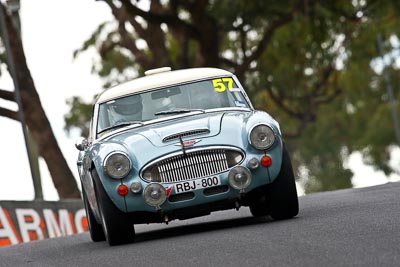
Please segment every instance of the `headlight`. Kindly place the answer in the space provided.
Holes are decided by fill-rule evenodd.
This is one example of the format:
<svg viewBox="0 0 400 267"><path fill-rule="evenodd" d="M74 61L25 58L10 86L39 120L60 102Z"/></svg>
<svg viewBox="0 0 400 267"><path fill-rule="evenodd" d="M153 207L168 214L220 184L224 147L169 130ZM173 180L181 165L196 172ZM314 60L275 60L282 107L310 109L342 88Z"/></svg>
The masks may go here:
<svg viewBox="0 0 400 267"><path fill-rule="evenodd" d="M251 145L258 149L264 150L267 149L274 143L275 139L275 135L273 131L269 126L262 124L260 124L251 129L249 136L249 141Z"/></svg>
<svg viewBox="0 0 400 267"><path fill-rule="evenodd" d="M131 169L131 162L127 155L123 153L119 152L115 152L110 154L106 157L106 158L103 164L104 171L111 177L117 179L121 179L125 177L129 172Z"/></svg>

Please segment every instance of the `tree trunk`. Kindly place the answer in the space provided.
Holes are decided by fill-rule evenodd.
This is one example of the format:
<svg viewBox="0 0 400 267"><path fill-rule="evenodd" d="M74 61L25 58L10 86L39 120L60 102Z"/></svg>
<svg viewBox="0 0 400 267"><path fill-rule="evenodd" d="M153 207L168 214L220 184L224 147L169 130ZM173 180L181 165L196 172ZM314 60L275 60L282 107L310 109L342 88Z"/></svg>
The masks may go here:
<svg viewBox="0 0 400 267"><path fill-rule="evenodd" d="M32 78L26 62L22 42L14 28L8 15L5 11L2 3L1 6L5 17L11 52L14 60L16 76L12 79L17 79L19 84L23 110L27 125L33 138L37 142L40 154L44 159L47 165L56 189L59 195L60 199L73 198L80 198L80 192L74 177L59 147L50 125L50 123L43 109Z"/></svg>

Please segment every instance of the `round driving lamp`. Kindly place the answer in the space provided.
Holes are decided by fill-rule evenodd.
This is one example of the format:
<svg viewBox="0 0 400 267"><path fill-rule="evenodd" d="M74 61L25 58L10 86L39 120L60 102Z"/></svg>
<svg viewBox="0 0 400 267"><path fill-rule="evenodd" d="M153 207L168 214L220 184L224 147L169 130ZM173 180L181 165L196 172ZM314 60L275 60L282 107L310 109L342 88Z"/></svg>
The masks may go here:
<svg viewBox="0 0 400 267"><path fill-rule="evenodd" d="M156 183L150 183L144 190L143 195L145 202L150 205L156 207L161 205L165 202L167 198L166 195L166 191L164 187L160 184Z"/></svg>
<svg viewBox="0 0 400 267"><path fill-rule="evenodd" d="M269 126L262 124L261 124L254 127L250 130L249 139L250 144L256 148L257 149L263 150L267 149L272 146L275 140L275 135L273 130Z"/></svg>
<svg viewBox="0 0 400 267"><path fill-rule="evenodd" d="M231 186L235 189L239 189L239 190L247 188L250 185L252 177L250 171L245 167L241 166L237 166L233 168L229 171L228 177L228 181Z"/></svg>
<svg viewBox="0 0 400 267"><path fill-rule="evenodd" d="M116 152L109 154L104 161L103 168L106 173L111 177L115 179L121 179L127 176L131 169L131 162L127 155L125 153L119 152Z"/></svg>

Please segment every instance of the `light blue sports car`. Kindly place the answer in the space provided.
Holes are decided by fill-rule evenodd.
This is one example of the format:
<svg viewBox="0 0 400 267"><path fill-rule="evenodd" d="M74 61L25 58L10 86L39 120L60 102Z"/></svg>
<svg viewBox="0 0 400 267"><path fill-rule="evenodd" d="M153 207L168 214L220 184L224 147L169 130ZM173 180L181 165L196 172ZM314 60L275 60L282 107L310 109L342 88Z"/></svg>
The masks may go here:
<svg viewBox="0 0 400 267"><path fill-rule="evenodd" d="M277 220L290 218L298 214L298 200L291 162L277 122L266 112L255 110L236 76L227 71L214 68L198 68L172 71L167 67L147 71L143 77L112 87L99 95L94 105L89 137L78 141L75 146L80 150L77 163L82 185L82 193L92 241L107 240L110 245L115 245L133 242L135 237L134 224L147 223L166 223L175 219L181 220L210 214L213 210L238 209L242 206L249 206L253 216L270 216Z"/></svg>

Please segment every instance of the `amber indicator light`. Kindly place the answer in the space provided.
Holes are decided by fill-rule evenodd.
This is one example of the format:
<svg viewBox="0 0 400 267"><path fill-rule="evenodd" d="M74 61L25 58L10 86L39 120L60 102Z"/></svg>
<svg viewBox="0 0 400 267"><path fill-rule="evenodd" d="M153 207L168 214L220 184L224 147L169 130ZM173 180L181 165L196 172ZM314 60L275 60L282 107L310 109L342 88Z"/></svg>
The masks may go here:
<svg viewBox="0 0 400 267"><path fill-rule="evenodd" d="M267 167L269 167L272 163L272 161L271 157L267 156L269 155L264 155L261 159L260 161L262 166Z"/></svg>
<svg viewBox="0 0 400 267"><path fill-rule="evenodd" d="M124 184L120 184L122 185L119 185L117 191L119 195L123 196L127 195L129 191L128 187Z"/></svg>

